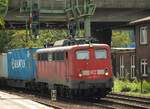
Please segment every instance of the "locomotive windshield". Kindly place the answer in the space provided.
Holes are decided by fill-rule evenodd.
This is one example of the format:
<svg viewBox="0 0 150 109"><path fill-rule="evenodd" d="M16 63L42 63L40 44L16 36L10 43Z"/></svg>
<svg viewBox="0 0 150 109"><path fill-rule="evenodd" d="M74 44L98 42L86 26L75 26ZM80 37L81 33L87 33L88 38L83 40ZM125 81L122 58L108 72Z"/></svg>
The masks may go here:
<svg viewBox="0 0 150 109"><path fill-rule="evenodd" d="M95 58L98 59L106 59L107 57L107 53L105 49L100 49L102 50L95 50Z"/></svg>
<svg viewBox="0 0 150 109"><path fill-rule="evenodd" d="M89 58L89 51L87 50L80 50L76 52L76 56L78 60L83 60L84 59L88 60Z"/></svg>

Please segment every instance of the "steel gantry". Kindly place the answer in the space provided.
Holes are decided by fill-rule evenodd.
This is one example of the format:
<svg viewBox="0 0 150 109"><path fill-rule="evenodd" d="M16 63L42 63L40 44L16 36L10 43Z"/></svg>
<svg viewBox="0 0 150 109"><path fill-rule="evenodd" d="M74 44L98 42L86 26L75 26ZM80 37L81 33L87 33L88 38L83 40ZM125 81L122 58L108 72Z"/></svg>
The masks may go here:
<svg viewBox="0 0 150 109"><path fill-rule="evenodd" d="M50 16L53 15L57 15L64 14L62 15L66 16L66 22L68 22L68 27L69 31L68 34L74 37L79 35L80 27L80 21L82 21L84 22L84 26L85 36L91 36L91 25L90 27L91 20L91 16L94 14L96 6L95 5L93 1L93 0L56 0L48 0L48 1L50 4L49 8L46 8L46 9L41 6L42 2L44 3L44 1L40 0L23 0L22 3L22 5L20 9L20 12L27 13L25 14L29 17L26 18L26 30L28 30L28 27L30 32L29 32L31 36L34 35L37 39L37 37L39 33L40 25L39 18L40 14L46 13L47 14Z"/></svg>
<svg viewBox="0 0 150 109"><path fill-rule="evenodd" d="M35 38L36 40L39 36L40 24L39 17L40 13L39 0L23 0L22 3L20 10L21 13L26 13L27 17L26 18L26 35L28 35L28 31L29 29L29 34L30 38Z"/></svg>
<svg viewBox="0 0 150 109"><path fill-rule="evenodd" d="M80 21L83 20L84 22L84 26L85 36L87 37L91 36L91 16L94 14L96 7L93 0L65 0L66 8L65 6L65 11L69 25L70 34L74 36L78 36L79 35L80 27Z"/></svg>

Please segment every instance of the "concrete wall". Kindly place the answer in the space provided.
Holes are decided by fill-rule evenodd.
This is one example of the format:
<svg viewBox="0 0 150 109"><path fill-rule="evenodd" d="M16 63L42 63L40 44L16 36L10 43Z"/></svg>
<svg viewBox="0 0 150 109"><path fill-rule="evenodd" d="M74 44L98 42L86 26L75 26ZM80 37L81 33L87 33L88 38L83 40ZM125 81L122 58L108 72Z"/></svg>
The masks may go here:
<svg viewBox="0 0 150 109"><path fill-rule="evenodd" d="M96 3L97 8L139 8L150 9L150 0L94 0L95 5ZM51 4L55 4L52 6L58 6L59 3L64 6L65 0L39 0L41 5L43 5L43 7L48 7L53 5ZM9 0L9 6L12 7L18 7L21 6L17 4L19 4L24 0Z"/></svg>
<svg viewBox="0 0 150 109"><path fill-rule="evenodd" d="M94 0L98 8L148 8L149 10L150 6L150 0Z"/></svg>
<svg viewBox="0 0 150 109"><path fill-rule="evenodd" d="M146 9L150 9L150 0L94 0L95 3L97 7L95 14L92 17L92 22L127 22L135 20L150 15L150 10L146 10ZM23 13L20 13L20 7L23 0L9 0L9 10L7 15L6 18L7 21L24 21L25 19ZM41 9L50 9L63 10L65 6L65 0L39 0ZM40 14L41 18L39 18L43 21L64 21L66 20L66 16L62 14L55 15L55 16L52 14L42 14L42 13Z"/></svg>
<svg viewBox="0 0 150 109"><path fill-rule="evenodd" d="M145 17L150 15L150 10L146 10L148 11L141 9L100 9L100 8L96 10L94 16L92 16L92 21L99 22L126 22L133 21L137 19Z"/></svg>

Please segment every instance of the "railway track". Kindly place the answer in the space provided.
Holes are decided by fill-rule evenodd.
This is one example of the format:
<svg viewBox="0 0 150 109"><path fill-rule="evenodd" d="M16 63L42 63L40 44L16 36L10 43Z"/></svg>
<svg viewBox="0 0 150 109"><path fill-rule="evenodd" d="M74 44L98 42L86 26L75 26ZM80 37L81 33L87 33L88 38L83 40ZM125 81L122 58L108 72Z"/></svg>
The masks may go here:
<svg viewBox="0 0 150 109"><path fill-rule="evenodd" d="M135 98L133 97L129 97L127 96L123 97L123 95L117 95L112 94L108 95L106 98L102 98L99 102L99 100L90 101L86 100L79 100L81 99L77 100L75 98L75 100L64 98L59 98L59 100L55 102L49 100L51 99L47 97L41 97L41 96L37 98L37 95L34 100L35 101L48 106L53 107L56 109L82 109L80 108L85 109L150 109L150 99L146 99L141 97L140 98L136 97Z"/></svg>
<svg viewBox="0 0 150 109"><path fill-rule="evenodd" d="M109 94L111 95L107 95L106 97L101 99L101 101L106 102L113 105L117 108L119 109L120 107L121 106L126 109L128 106L128 108L139 109L150 109L150 98L140 97L136 97L123 95L121 94L122 95L118 94Z"/></svg>
<svg viewBox="0 0 150 109"><path fill-rule="evenodd" d="M125 101L121 102L116 101L114 100L112 101L106 97L107 98L102 98L101 100L93 99L95 100L91 99L82 99L78 98L74 99L60 98L56 102L50 101L50 98L45 97L41 99L41 95L40 98L38 102L46 105L49 105L49 103L55 106L57 105L57 106L62 108L60 109L82 109L80 108L85 109L128 109L126 108L131 109L150 109L145 107L139 106L137 106L130 103L131 104L126 103Z"/></svg>
<svg viewBox="0 0 150 109"><path fill-rule="evenodd" d="M85 101L80 99L76 100L78 99L71 99L63 98L59 98L59 100L55 102L51 101L49 101L51 100L44 97L42 101L41 97L39 101L36 101L43 104L44 104L48 106L50 104L54 106L57 106L57 109L116 109L116 108L110 105L105 104L105 102L96 103L94 102L90 102L86 100Z"/></svg>
<svg viewBox="0 0 150 109"><path fill-rule="evenodd" d="M117 93L110 93L109 95L123 97L132 98L133 99L140 100L144 101L143 100L150 102L150 97L146 97L136 96L131 96L123 94L119 93L121 94Z"/></svg>
<svg viewBox="0 0 150 109"><path fill-rule="evenodd" d="M34 97L33 101L37 102L44 105L51 107L55 109L66 109L64 107L58 106L52 102L51 103L49 99L39 98L35 97L37 98Z"/></svg>
<svg viewBox="0 0 150 109"><path fill-rule="evenodd" d="M36 102L43 104L47 106L52 107L55 109L88 109L150 109L150 98L136 97L128 96L117 94L110 94L106 96L108 97L103 98L100 100L94 99L96 100L92 100L74 99L60 98L55 102L51 101L49 95L43 95L45 96L38 95L34 93L21 91L15 91L9 90L5 92L7 92L19 95L20 96L26 97Z"/></svg>

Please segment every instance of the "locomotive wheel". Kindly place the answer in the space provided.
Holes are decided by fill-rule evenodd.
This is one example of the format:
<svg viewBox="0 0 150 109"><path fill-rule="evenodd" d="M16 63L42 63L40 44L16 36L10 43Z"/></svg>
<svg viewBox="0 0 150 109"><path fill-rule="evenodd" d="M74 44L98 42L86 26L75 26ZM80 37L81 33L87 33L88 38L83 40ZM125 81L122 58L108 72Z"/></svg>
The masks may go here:
<svg viewBox="0 0 150 109"><path fill-rule="evenodd" d="M76 99L78 97L77 92L77 90L73 89L68 90L70 91L69 94L69 98L72 99Z"/></svg>
<svg viewBox="0 0 150 109"><path fill-rule="evenodd" d="M57 86L56 90L57 88L57 93L58 97L66 97L67 96L66 89L65 87L61 86Z"/></svg>

